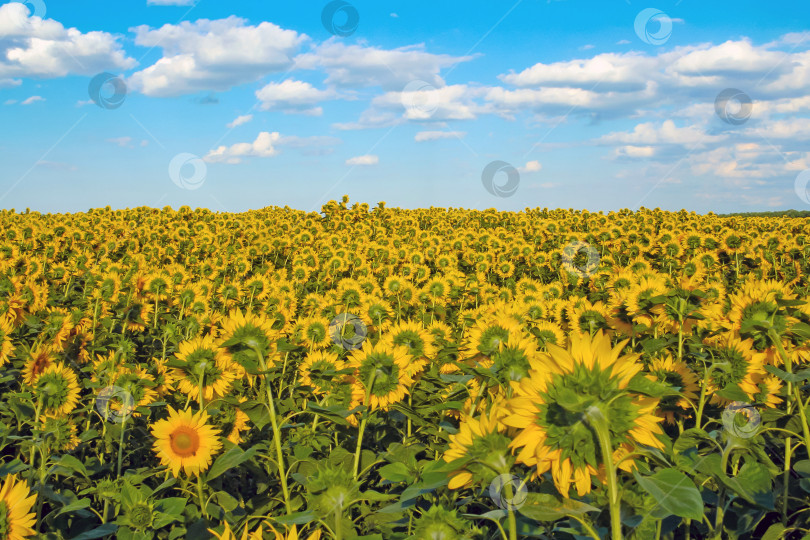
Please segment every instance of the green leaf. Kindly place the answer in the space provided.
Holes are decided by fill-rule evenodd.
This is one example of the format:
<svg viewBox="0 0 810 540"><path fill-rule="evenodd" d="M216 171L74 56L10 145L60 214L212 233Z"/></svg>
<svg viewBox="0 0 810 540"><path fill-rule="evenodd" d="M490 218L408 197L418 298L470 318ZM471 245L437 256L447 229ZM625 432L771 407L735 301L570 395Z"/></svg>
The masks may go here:
<svg viewBox="0 0 810 540"><path fill-rule="evenodd" d="M56 469L52 470L54 474L61 474L67 476L73 476L73 474L67 474L62 470L78 473L87 478L88 474L86 467L82 462L73 456L65 454L55 463Z"/></svg>
<svg viewBox="0 0 810 540"><path fill-rule="evenodd" d="M769 527L765 533L760 540L779 540L783 537L786 527L780 523L775 523Z"/></svg>
<svg viewBox="0 0 810 540"><path fill-rule="evenodd" d="M713 442L714 440L705 430L697 428L691 428L686 430L681 434L673 445L673 449L677 454L689 449L697 448L700 442Z"/></svg>
<svg viewBox="0 0 810 540"><path fill-rule="evenodd" d="M312 510L308 510L303 512L297 512L284 516L274 518L274 521L285 525L301 525L310 523L318 518Z"/></svg>
<svg viewBox="0 0 810 540"><path fill-rule="evenodd" d="M810 477L810 460L802 460L794 463L793 468L797 473L804 477Z"/></svg>
<svg viewBox="0 0 810 540"><path fill-rule="evenodd" d="M736 384L732 384L727 386L722 389L715 392L718 396L732 401L747 402L749 399L748 395Z"/></svg>
<svg viewBox="0 0 810 540"><path fill-rule="evenodd" d="M672 515L698 521L702 520L703 514L703 501L700 493L691 479L682 472L672 468L660 470L651 476L644 477L634 471L635 477L640 486L656 500L657 506Z"/></svg>
<svg viewBox="0 0 810 540"><path fill-rule="evenodd" d="M17 473L28 469L30 467L25 464L19 459L15 459L7 463L0 465L0 479L8 475Z"/></svg>
<svg viewBox="0 0 810 540"><path fill-rule="evenodd" d="M265 426L271 422L268 409L262 402L256 401L247 401L238 406L248 417L253 424L260 430Z"/></svg>
<svg viewBox="0 0 810 540"><path fill-rule="evenodd" d="M227 471L238 466L252 458L260 448L253 445L249 450L243 451L239 446L234 446L219 457L214 463L206 476L206 480L210 481L218 477Z"/></svg>
<svg viewBox="0 0 810 540"><path fill-rule="evenodd" d="M112 523L108 523L80 534L72 538L71 540L90 540L107 536L114 534L118 529L118 525Z"/></svg>
<svg viewBox="0 0 810 540"><path fill-rule="evenodd" d="M536 521L543 522L552 522L567 516L575 516L579 517L589 512L598 512L599 509L585 503L571 499L562 499L554 495L547 493L537 493L531 492L527 494L525 503L518 508L519 512L525 516Z"/></svg>
<svg viewBox="0 0 810 540"><path fill-rule="evenodd" d="M409 481L413 476L413 474L406 465L400 462L395 462L381 467L378 471L380 475L387 484Z"/></svg>
<svg viewBox="0 0 810 540"><path fill-rule="evenodd" d="M91 505L90 499L85 498L79 499L61 508L54 516L58 516L67 513L73 512L87 508Z"/></svg>
<svg viewBox="0 0 810 540"><path fill-rule="evenodd" d="M187 499L179 497L171 497L167 498L161 499L155 503L155 510L168 514L180 516L182 513L187 503Z"/></svg>
<svg viewBox="0 0 810 540"><path fill-rule="evenodd" d="M219 491L214 494L214 498L219 506L220 506L227 512L231 512L236 509L239 505L239 501L229 494L223 491Z"/></svg>
<svg viewBox="0 0 810 540"><path fill-rule="evenodd" d="M648 378L644 374L640 373L632 378L628 384L627 389L632 392L642 393L643 394L654 397L662 397L672 395L678 395L678 392L668 385L659 381L654 381Z"/></svg>
<svg viewBox="0 0 810 540"><path fill-rule="evenodd" d="M351 424L345 419L353 412L337 405L333 405L328 407L323 407L310 403L307 408L311 412L321 415L340 425L351 426Z"/></svg>
<svg viewBox="0 0 810 540"><path fill-rule="evenodd" d="M805 369L793 374L787 372L774 366L766 365L764 367L766 371L787 382L796 383L800 383L810 379L810 369Z"/></svg>

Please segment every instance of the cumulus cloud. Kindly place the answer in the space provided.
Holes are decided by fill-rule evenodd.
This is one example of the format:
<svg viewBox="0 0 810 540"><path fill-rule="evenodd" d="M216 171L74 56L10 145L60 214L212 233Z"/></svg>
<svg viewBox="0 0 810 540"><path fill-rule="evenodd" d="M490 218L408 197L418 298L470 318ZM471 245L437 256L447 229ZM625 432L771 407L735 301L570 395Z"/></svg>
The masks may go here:
<svg viewBox="0 0 810 540"><path fill-rule="evenodd" d="M379 163L379 158L375 155L361 155L346 160L346 165L350 165L354 166L361 165L375 165Z"/></svg>
<svg viewBox="0 0 810 540"><path fill-rule="evenodd" d="M21 102L21 105L28 105L45 100L46 99L41 96L37 95L33 95L26 99Z"/></svg>
<svg viewBox="0 0 810 540"><path fill-rule="evenodd" d="M203 157L204 161L212 163L222 162L230 164L237 164L241 162L242 158L249 157L260 157L265 158L277 155L278 151L274 145L282 138L278 132L261 132L253 143L239 143L229 146L221 146L211 151Z"/></svg>
<svg viewBox="0 0 810 540"><path fill-rule="evenodd" d="M22 2L13 2L0 5L0 87L20 85L19 77L56 78L74 74L83 75L92 75L104 70L115 69L125 70L135 66L135 60L127 56L117 38L111 34L99 31L83 33L75 28L66 28L57 21L29 15L29 10Z"/></svg>
<svg viewBox="0 0 810 540"><path fill-rule="evenodd" d="M332 39L317 46L311 51L298 56L296 60L296 66L301 69L323 69L328 75L326 84L347 88L361 88L377 86L390 91L401 91L407 83L416 80L425 81L435 86L443 86L444 82L440 75L441 69L471 60L472 56L455 57L450 55L427 53L423 44L392 49L388 49L359 45L348 45L336 39Z"/></svg>
<svg viewBox="0 0 810 540"><path fill-rule="evenodd" d="M231 122L227 124L227 127L232 129L240 125L245 124L249 122L254 118L252 114L247 115L241 115L236 118Z"/></svg>
<svg viewBox="0 0 810 540"><path fill-rule="evenodd" d="M256 97L261 101L261 110L281 110L287 113L294 113L318 116L322 115L322 107L316 106L319 102L334 97L334 92L327 90L319 90L306 82L294 80L286 80L280 83L272 83L268 84L256 92Z"/></svg>
<svg viewBox="0 0 810 540"><path fill-rule="evenodd" d="M285 70L291 67L293 59L299 48L309 38L292 30L287 30L266 21L256 25L249 25L247 20L234 16L225 19L215 20L200 19L194 22L185 21L177 25L167 24L156 30L144 25L133 28L136 44L145 47L161 47L164 55L154 64L133 74L128 81L133 89L149 96L164 97L178 96L203 91L223 91L243 83L255 81L268 74Z"/></svg>

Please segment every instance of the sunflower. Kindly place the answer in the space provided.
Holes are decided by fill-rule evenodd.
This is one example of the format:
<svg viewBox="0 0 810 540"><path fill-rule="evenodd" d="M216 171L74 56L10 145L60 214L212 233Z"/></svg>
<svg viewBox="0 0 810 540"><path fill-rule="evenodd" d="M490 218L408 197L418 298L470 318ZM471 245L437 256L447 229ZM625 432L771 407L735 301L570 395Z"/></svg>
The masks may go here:
<svg viewBox="0 0 810 540"><path fill-rule="evenodd" d="M562 347L564 347L566 343L566 339L565 334L560 326L554 322L546 321L540 321L532 325L532 334L536 336L538 342L544 350L549 343Z"/></svg>
<svg viewBox="0 0 810 540"><path fill-rule="evenodd" d="M683 414L683 410L690 408L690 399L694 404L700 390L698 377L688 366L685 362L674 360L670 353L666 357L653 360L649 365L647 378L651 380L657 380L673 387L678 388L681 395L673 400L664 398L660 404L659 414L663 415L667 422L674 425L676 413Z"/></svg>
<svg viewBox="0 0 810 540"><path fill-rule="evenodd" d="M741 340L733 334L728 333L714 338L703 340L709 346L713 359L711 374L707 381L707 392L712 395L711 402L717 404L726 405L733 400L721 396L717 393L732 389L736 386L748 395L750 400L761 391L757 384L766 373L763 365L766 355L758 352L753 348L753 339Z"/></svg>
<svg viewBox="0 0 810 540"><path fill-rule="evenodd" d="M80 441L77 435L77 427L68 417L42 416L40 420L42 424L42 431L51 448L59 452L68 452L74 450L78 445Z"/></svg>
<svg viewBox="0 0 810 540"><path fill-rule="evenodd" d="M469 333L460 351L468 357L473 357L479 354L486 356L490 356L502 348L512 334L522 334L526 332L519 323L513 319L501 320L493 318L486 318L477 321L469 330Z"/></svg>
<svg viewBox="0 0 810 540"><path fill-rule="evenodd" d="M10 358L13 351L13 347L10 335L13 329L9 321L4 318L0 318L0 366L4 365Z"/></svg>
<svg viewBox="0 0 810 540"><path fill-rule="evenodd" d="M208 469L213 460L213 456L221 449L222 445L219 439L220 431L207 424L208 414L204 411L193 413L188 409L177 411L169 406L169 418L156 422L152 428L151 433L157 439L154 444L153 450L160 459L162 465L168 466L174 476L178 477L181 467L186 475L195 475Z"/></svg>
<svg viewBox="0 0 810 540"><path fill-rule="evenodd" d="M25 364L22 372L24 384L34 385L39 376L49 367L54 364L54 360L49 349L45 347L31 349L30 358Z"/></svg>
<svg viewBox="0 0 810 540"><path fill-rule="evenodd" d="M268 532L272 532L274 535L273 540L304 540L303 536L299 537L297 526L293 525L286 534L278 531L273 526L268 524L269 528ZM319 529L309 535L305 540L320 540L323 532Z"/></svg>
<svg viewBox="0 0 810 540"><path fill-rule="evenodd" d="M411 357L407 348L403 346L395 346L381 341L374 345L367 339L361 349L354 350L348 360L348 367L355 368L355 380L352 386L352 395L353 403L358 404L364 403L365 395L369 394L369 406L373 409L387 409L391 404L402 400L408 392L413 380L409 374L411 366Z"/></svg>
<svg viewBox="0 0 810 540"><path fill-rule="evenodd" d="M30 491L25 482L17 479L15 474L6 477L0 490L0 540L20 540L35 535L33 527L36 522L36 516L34 512L30 512L36 501L36 495L30 495Z"/></svg>
<svg viewBox="0 0 810 540"><path fill-rule="evenodd" d="M203 396L206 401L225 396L237 374L237 370L226 350L216 346L211 336L203 336L179 343L177 355L177 367L172 368L172 377L177 380L177 388L186 395L199 400L200 390L200 385L203 385Z"/></svg>
<svg viewBox="0 0 810 540"><path fill-rule="evenodd" d="M221 336L222 344L233 357L234 361L246 368L256 365L259 359L255 356L257 350L267 363L276 354L276 347L275 340L279 337L279 332L274 330L272 321L263 316L257 316L249 313L245 314L238 310L233 310L223 322Z"/></svg>
<svg viewBox="0 0 810 540"><path fill-rule="evenodd" d="M70 413L78 403L80 391L76 375L72 370L60 364L53 364L43 370L39 377L35 380L33 392L37 400L41 400L43 414L61 417Z"/></svg>
<svg viewBox="0 0 810 540"><path fill-rule="evenodd" d="M421 324L411 321L407 322L401 321L388 329L383 339L390 344L396 346L400 345L406 347L413 358L418 359L427 358L431 359L435 358L437 351L433 344L430 334Z"/></svg>
<svg viewBox="0 0 810 540"><path fill-rule="evenodd" d="M625 390L631 379L643 369L636 354L621 355L627 340L612 348L610 338L601 331L592 336L573 333L567 350L549 343L548 352L539 354L528 376L513 384L514 394L506 403L507 414L503 420L505 425L521 430L509 446L518 451L517 462L536 467L535 477L551 470L554 483L560 493L567 498L572 482L580 496L591 491L591 477L598 475L598 442L586 419L590 408L598 407L607 419L612 446L616 452L624 452L623 445L635 443L662 449L660 419L653 414L659 400L643 397ZM634 466L633 460L625 460L621 466L626 470Z"/></svg>
<svg viewBox="0 0 810 540"><path fill-rule="evenodd" d="M307 355L298 367L301 378L301 385L311 387L313 392L317 395L322 395L328 393L341 383L342 377L337 376L336 372L340 371L346 368L346 363L338 357L336 353L328 351L317 351Z"/></svg>
<svg viewBox="0 0 810 540"><path fill-rule="evenodd" d="M331 343L329 332L329 321L321 317L311 317L301 321L301 338L306 347L312 350L316 348L327 347Z"/></svg>
<svg viewBox="0 0 810 540"><path fill-rule="evenodd" d="M443 461L450 463L465 457L472 461L464 463L464 467L451 473L451 478L448 485L449 489L469 487L478 482L490 482L498 474L494 471L509 471L514 462L514 458L509 451L511 440L507 433L507 428L502 421L505 410L494 405L491 411L476 418L465 415L462 419L458 432L450 436L449 447L443 455Z"/></svg>
<svg viewBox="0 0 810 540"><path fill-rule="evenodd" d="M778 395L783 387L781 381L777 376L769 375L761 378L757 385L760 390L760 392L754 395L754 402L758 404L762 404L769 408L776 408L782 403L783 399Z"/></svg>
<svg viewBox="0 0 810 540"><path fill-rule="evenodd" d="M208 531L218 540L261 540L264 538L261 525L260 527L251 533L246 526L243 530L243 534L239 537L233 532L228 522L223 522L224 527L222 533L218 533L216 530L208 528Z"/></svg>

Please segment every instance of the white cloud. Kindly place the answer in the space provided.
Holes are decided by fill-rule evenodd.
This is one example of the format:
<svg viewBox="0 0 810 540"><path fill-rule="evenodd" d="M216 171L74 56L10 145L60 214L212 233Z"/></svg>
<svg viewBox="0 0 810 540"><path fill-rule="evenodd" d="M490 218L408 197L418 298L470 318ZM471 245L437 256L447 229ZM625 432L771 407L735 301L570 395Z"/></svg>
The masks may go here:
<svg viewBox="0 0 810 540"><path fill-rule="evenodd" d="M374 155L364 155L355 157L346 160L346 165L350 165L354 166L361 165L374 165L378 164L379 160L378 156Z"/></svg>
<svg viewBox="0 0 810 540"><path fill-rule="evenodd" d="M37 95L33 95L26 99L21 102L21 105L28 105L45 100L46 99L41 96Z"/></svg>
<svg viewBox="0 0 810 540"><path fill-rule="evenodd" d="M278 132L260 132L255 141L251 143L238 143L229 147L224 145L212 150L203 157L204 161L212 163L223 162L230 164L236 164L241 162L242 158L247 157L261 157L263 158L275 156L278 152L274 145L278 142L281 137Z"/></svg>
<svg viewBox="0 0 810 540"><path fill-rule="evenodd" d="M301 55L296 58L296 67L303 69L323 69L328 75L325 82L329 85L347 88L361 88L377 86L390 91L401 91L410 81L421 80L438 87L445 85L440 75L440 70L472 59L472 56L456 57L449 55L427 53L423 45L416 45L394 49L384 49L359 45L347 45L336 39L332 39L317 46L310 52Z"/></svg>
<svg viewBox="0 0 810 540"><path fill-rule="evenodd" d="M518 168L519 173L528 173L537 172L542 169L542 165L538 160L533 160L528 162L523 166Z"/></svg>
<svg viewBox="0 0 810 540"><path fill-rule="evenodd" d="M283 111L287 113L296 113L317 116L322 115L322 108L314 105L334 96L334 92L327 90L319 90L306 82L288 79L280 83L272 83L268 84L256 92L256 96L261 102L261 109L266 110L274 109Z"/></svg>
<svg viewBox="0 0 810 540"><path fill-rule="evenodd" d="M620 146L614 150L614 156L617 157L642 158L647 158L652 157L655 153L655 147L651 146L640 146L629 145L625 146Z"/></svg>
<svg viewBox="0 0 810 540"><path fill-rule="evenodd" d="M227 124L227 127L231 129L249 122L254 118L252 114L247 115L241 115L236 118L231 122Z"/></svg>
<svg viewBox="0 0 810 540"><path fill-rule="evenodd" d="M248 25L247 19L231 16L225 19L213 20L202 19L192 22L185 21L177 25L167 24L157 30L144 25L133 28L136 44L145 47L159 47L163 49L163 57L154 64L133 74L128 81L132 88L146 95L160 97L170 97L205 91L223 91L243 83L255 81L268 74L285 70L291 67L295 53L308 37L295 31L283 29L269 22L263 22L255 26Z"/></svg>
<svg viewBox="0 0 810 540"><path fill-rule="evenodd" d="M700 147L725 140L728 135L713 135L706 132L701 126L691 125L678 128L672 120L666 120L658 126L653 122L648 122L637 124L632 132L614 132L603 136L597 140L602 143L615 143L646 146L653 145L678 145Z"/></svg>
<svg viewBox="0 0 810 540"><path fill-rule="evenodd" d="M463 138L466 134L466 132L460 131L420 131L415 135L414 140L417 142L422 142L442 139Z"/></svg>
<svg viewBox="0 0 810 540"><path fill-rule="evenodd" d="M0 86L15 86L21 84L17 77L50 78L64 77L71 74L90 75L109 69L129 69L135 65L135 60L126 56L117 37L105 32L95 31L83 33L75 28L66 28L57 21L29 15L29 9L19 1L0 5Z"/></svg>

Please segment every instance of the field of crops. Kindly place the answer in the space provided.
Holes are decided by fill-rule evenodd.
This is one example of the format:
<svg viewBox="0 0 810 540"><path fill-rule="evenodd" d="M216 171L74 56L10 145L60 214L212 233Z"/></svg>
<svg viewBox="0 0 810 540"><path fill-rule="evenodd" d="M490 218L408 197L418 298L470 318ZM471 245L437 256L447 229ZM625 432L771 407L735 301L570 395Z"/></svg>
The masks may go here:
<svg viewBox="0 0 810 540"><path fill-rule="evenodd" d="M311 213L275 207L239 214L148 208L55 215L0 211L0 539L184 538L365 539L668 538L810 538L810 387L810 222L806 218L728 217L647 210L606 213L536 209L518 213L437 208L409 210L349 203L346 197Z"/></svg>

